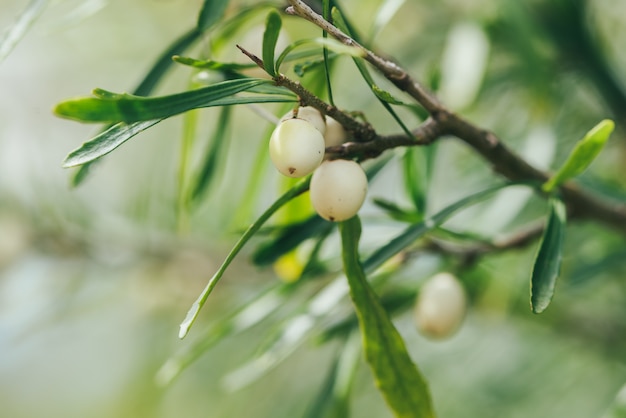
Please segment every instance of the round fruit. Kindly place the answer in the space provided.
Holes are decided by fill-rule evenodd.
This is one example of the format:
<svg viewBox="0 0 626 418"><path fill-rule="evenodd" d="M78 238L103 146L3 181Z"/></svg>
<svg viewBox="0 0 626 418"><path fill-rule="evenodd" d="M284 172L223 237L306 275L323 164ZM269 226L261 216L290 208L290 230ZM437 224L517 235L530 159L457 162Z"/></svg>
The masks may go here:
<svg viewBox="0 0 626 418"><path fill-rule="evenodd" d="M336 146L340 145L346 141L347 135L345 130L341 124L334 119L326 115L326 130L324 136L326 147Z"/></svg>
<svg viewBox="0 0 626 418"><path fill-rule="evenodd" d="M423 335L435 339L442 339L451 336L458 328L464 319L467 307L467 297L463 287L456 277L449 273L439 273L434 276L424 283L418 296L414 311L414 318L418 329Z"/></svg>
<svg viewBox="0 0 626 418"><path fill-rule="evenodd" d="M301 119L288 119L278 124L270 139L269 148L271 160L279 172L289 177L299 177L306 176L318 167L323 159L325 149L323 135L310 123Z"/></svg>
<svg viewBox="0 0 626 418"><path fill-rule="evenodd" d="M353 217L363 205L367 191L367 177L359 164L350 160L333 160L324 162L314 171L310 185L310 197L312 205L318 214L323 218L330 221L342 221Z"/></svg>
<svg viewBox="0 0 626 418"><path fill-rule="evenodd" d="M297 108L297 114L294 118L294 111L290 111L287 113L280 119L279 123L287 120L296 118L301 119L307 121L313 125L316 129L324 135L326 130L326 123L324 118L318 110L310 106L306 106Z"/></svg>

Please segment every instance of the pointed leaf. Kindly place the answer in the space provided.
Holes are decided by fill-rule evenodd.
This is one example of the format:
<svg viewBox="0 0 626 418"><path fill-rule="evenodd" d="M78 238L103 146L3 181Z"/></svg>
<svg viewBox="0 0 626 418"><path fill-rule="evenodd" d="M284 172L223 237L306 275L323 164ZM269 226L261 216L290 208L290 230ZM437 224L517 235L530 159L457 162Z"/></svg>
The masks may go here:
<svg viewBox="0 0 626 418"><path fill-rule="evenodd" d="M604 147L614 129L614 121L606 119L600 122L593 128L578 142L566 161L561 167L542 187L545 192L549 192L564 182L584 172Z"/></svg>
<svg viewBox="0 0 626 418"><path fill-rule="evenodd" d="M209 28L223 18L224 14L227 6L230 0L204 0L203 5L198 17L197 26L198 30L203 31Z"/></svg>
<svg viewBox="0 0 626 418"><path fill-rule="evenodd" d="M432 403L428 387L420 372L409 356L402 338L396 329L367 280L358 253L358 247L361 231L360 219L356 216L339 225L342 241L342 255L345 273L350 286L350 293L358 316L366 359L372 370L378 388L397 417L429 418L434 417Z"/></svg>
<svg viewBox="0 0 626 418"><path fill-rule="evenodd" d="M132 124L128 124L121 122L117 124L90 140L84 143L77 149L71 152L66 158L63 164L64 168L74 167L88 163L109 153L134 136L160 122L161 119L130 123Z"/></svg>
<svg viewBox="0 0 626 418"><path fill-rule="evenodd" d="M307 190L309 186L310 177L307 177L285 193L274 202L244 233L239 239L215 274L209 281L204 289L189 310L186 317L180 325L179 338L184 338L195 321L201 309L211 292L223 275L227 268L247 242L254 236L265 222L279 209L290 200Z"/></svg>
<svg viewBox="0 0 626 418"><path fill-rule="evenodd" d="M276 69L274 59L276 46L282 24L280 16L274 9L268 15L266 21L266 26L263 38L263 48L262 52L263 58L263 62L266 72L272 76L276 76Z"/></svg>
<svg viewBox="0 0 626 418"><path fill-rule="evenodd" d="M562 258L565 226L566 226L566 208L563 202L558 198L554 197L549 200L549 211L547 223L543 236L535 261L531 277L531 307L534 313L541 313L547 308L554 294L557 279L559 275Z"/></svg>
<svg viewBox="0 0 626 418"><path fill-rule="evenodd" d="M73 99L62 102L56 106L55 113L59 116L85 122L131 122L166 118L196 108L209 106L213 102L218 100L252 88L259 85L269 83L269 80L257 79L238 79L217 83L206 87L171 95L158 97L144 97L127 94L114 94L97 89L94 93L101 97L92 97Z"/></svg>

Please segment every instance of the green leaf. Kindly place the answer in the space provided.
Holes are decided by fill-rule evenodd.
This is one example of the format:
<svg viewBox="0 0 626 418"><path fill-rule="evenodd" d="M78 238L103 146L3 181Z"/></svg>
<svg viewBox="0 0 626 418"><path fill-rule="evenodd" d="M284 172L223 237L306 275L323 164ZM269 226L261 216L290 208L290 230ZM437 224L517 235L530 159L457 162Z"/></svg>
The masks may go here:
<svg viewBox="0 0 626 418"><path fill-rule="evenodd" d="M389 201L385 199L379 198L374 198L373 203L378 207L386 212L391 218L402 222L411 223L416 223L422 220L424 218L421 214L414 211L408 211L398 206L395 202Z"/></svg>
<svg viewBox="0 0 626 418"><path fill-rule="evenodd" d="M55 113L59 116L83 122L124 122L128 123L132 122L166 118L195 108L212 106L218 100L263 84L271 83L271 81L262 79L237 79L217 83L206 87L167 96L153 97L148 98L129 94L117 94L98 89L94 90L94 97L72 99L62 102L56 106Z"/></svg>
<svg viewBox="0 0 626 418"><path fill-rule="evenodd" d="M472 205L482 201L496 192L506 187L523 184L525 183L504 183L476 193L466 197L448 206L439 212L414 225L410 226L388 243L380 247L365 260L364 265L366 271L370 272L379 267L386 261L412 244L419 238L429 231L441 225L448 219L458 211Z"/></svg>
<svg viewBox="0 0 626 418"><path fill-rule="evenodd" d="M371 88L374 94L375 94L377 98L387 103L395 105L404 105L404 103L398 99L394 97L388 92L382 89L378 86L375 84L371 84Z"/></svg>
<svg viewBox="0 0 626 418"><path fill-rule="evenodd" d="M293 51L301 47L313 45L316 46L320 46L333 52L338 55L348 55L354 57L364 57L364 50L351 46L344 45L340 42L330 38L312 38L310 39L302 39L295 42L286 47L276 60L276 68L279 69L283 62L284 62L289 58ZM316 51L303 53L300 57L319 54L319 50Z"/></svg>
<svg viewBox="0 0 626 418"><path fill-rule="evenodd" d="M543 191L547 193L566 181L584 172L586 169L597 156L604 147L614 129L614 121L606 119L600 122L585 135L576 145L565 162L561 167L542 187Z"/></svg>
<svg viewBox="0 0 626 418"><path fill-rule="evenodd" d="M77 149L73 151L68 155L63 163L63 168L67 168L85 164L95 160L109 153L134 136L160 122L161 119L130 123L132 124L128 124L121 122L115 125L88 141L84 143Z"/></svg>
<svg viewBox="0 0 626 418"><path fill-rule="evenodd" d="M199 171L195 176L193 180L190 198L192 203L197 201L208 189L214 180L218 165L222 160L224 151L230 141L226 134L231 118L230 107L222 107L215 131L212 138L204 160Z"/></svg>
<svg viewBox="0 0 626 418"><path fill-rule="evenodd" d="M402 338L394 326L375 293L369 285L359 258L358 247L361 231L360 219L356 216L339 224L342 242L342 255L344 268L350 287L350 293L358 316L366 359L372 370L377 385L383 396L397 417L429 418L435 416L428 387L420 372L409 356Z"/></svg>
<svg viewBox="0 0 626 418"><path fill-rule="evenodd" d="M276 68L274 60L276 46L282 24L280 16L275 10L269 12L266 21L266 26L263 38L263 49L262 51L264 67L267 73L274 77L276 74Z"/></svg>
<svg viewBox="0 0 626 418"><path fill-rule="evenodd" d="M203 31L209 28L222 19L224 15L227 6L230 0L204 0L201 10L198 17L197 26L198 30Z"/></svg>
<svg viewBox="0 0 626 418"><path fill-rule="evenodd" d="M20 15L15 23L4 34L0 41L0 63L5 59L24 36L28 30L39 16L41 15L49 0L32 0L26 8Z"/></svg>
<svg viewBox="0 0 626 418"><path fill-rule="evenodd" d="M238 63L227 63L210 60L200 60L188 57L180 56L177 55L172 57L172 60L177 63L199 69L203 69L228 73L229 72L238 71L258 67L253 63L246 64Z"/></svg>
<svg viewBox="0 0 626 418"><path fill-rule="evenodd" d="M366 65L365 61L361 58L354 57L353 60L362 77L366 82L381 104L394 119L406 134L410 137L414 137L413 133L408 128L394 110L386 99L392 99L394 100L390 94L385 95L381 89L377 87ZM340 11L335 6L331 12L334 25L348 35L351 36L351 33L347 24Z"/></svg>
<svg viewBox="0 0 626 418"><path fill-rule="evenodd" d="M429 171L432 161L432 155L433 149L430 147L407 147L402 157L403 175L404 188L415 209L421 214L425 213L426 207L426 199L429 180Z"/></svg>
<svg viewBox="0 0 626 418"><path fill-rule="evenodd" d="M258 231L265 222L279 209L290 200L307 190L309 186L310 177L307 177L286 192L273 203L244 233L239 239L229 253L224 261L213 276L209 281L204 289L189 310L186 317L180 325L179 338L184 338L195 321L198 315L200 310L205 303L209 295L223 275L227 268L239 252L245 245Z"/></svg>
<svg viewBox="0 0 626 418"><path fill-rule="evenodd" d="M531 308L534 313L542 313L548 306L553 297L557 279L559 275L561 266L566 220L566 208L562 200L556 197L552 197L549 202L549 212L546 226L543 236L534 264L531 277Z"/></svg>

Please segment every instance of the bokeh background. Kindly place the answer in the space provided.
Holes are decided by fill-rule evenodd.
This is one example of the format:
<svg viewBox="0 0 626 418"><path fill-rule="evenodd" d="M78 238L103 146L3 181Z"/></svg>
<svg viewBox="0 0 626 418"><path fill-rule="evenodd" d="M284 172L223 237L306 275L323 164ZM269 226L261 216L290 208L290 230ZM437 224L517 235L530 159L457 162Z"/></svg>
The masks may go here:
<svg viewBox="0 0 626 418"><path fill-rule="evenodd" d="M257 108L237 108L219 179L201 205L188 214L187 227L181 230L176 213L177 165L184 120L178 116L134 138L96 166L90 178L77 189L70 186L71 171L60 168L65 155L98 132L98 127L55 118L53 104L69 97L87 95L95 86L118 92L132 91L165 47L194 25L201 1L163 0L51 0L17 46L0 64L0 417L303 417L323 386L329 369L346 342L340 337L323 344L308 337L280 357L281 361L245 384L233 384L235 372L264 350L275 335L333 278L333 274L299 285L272 315L245 331L219 340L166 387L156 378L165 361L209 333L235 309L283 282L271 268L254 267L249 260L250 248L230 267L186 341L177 339L178 324L241 232L276 196L282 185L268 161L251 205L242 208L258 148L271 125ZM613 117L618 127L608 147L580 181L605 198L626 202L626 135L626 5L621 0L497 1L351 1L340 2L349 18L377 50L391 56L436 91L446 103L480 125L494 130L511 146L544 170L559 166L576 140L601 119ZM536 246L487 257L458 273L470 291L472 306L462 329L449 340L434 343L415 332L409 308L395 313L396 323L431 386L436 409L441 417L625 417L614 401L626 379L626 246L622 237L591 223L568 227L564 269L552 306L539 317L528 310L528 276ZM495 181L489 167L458 142L446 139L438 148L428 204L430 213ZM542 217L546 203L520 190L505 193L452 219L449 226L496 237ZM381 132L398 132L398 127L374 99L348 58L338 60L332 79L339 107L362 111ZM352 417L390 417L363 361L359 360L351 397ZM425 252L396 271L391 282L414 289L434 272L450 267L449 259ZM365 251L403 229L368 201L363 210ZM397 163L388 165L371 186L370 195L406 204ZM238 60L235 42L255 48L265 15L261 12L221 52L221 60ZM159 95L184 90L199 75L177 66L158 88ZM9 29L27 5L26 1L4 0L0 4L0 28ZM318 30L293 18L285 18L285 41L319 35ZM336 238L326 249L329 269L338 268ZM217 112L206 110L199 136L210 131ZM200 57L209 55L209 35L192 50ZM410 126L416 126L414 115L400 110ZM277 114L279 106L264 106L265 111ZM349 301L341 300L342 313L349 311Z"/></svg>

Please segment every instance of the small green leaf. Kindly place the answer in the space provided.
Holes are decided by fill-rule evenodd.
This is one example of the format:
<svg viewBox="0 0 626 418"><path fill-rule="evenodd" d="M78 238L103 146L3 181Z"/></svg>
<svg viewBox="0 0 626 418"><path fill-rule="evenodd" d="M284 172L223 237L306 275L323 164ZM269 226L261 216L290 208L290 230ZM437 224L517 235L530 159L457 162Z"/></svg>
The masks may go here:
<svg viewBox="0 0 626 418"><path fill-rule="evenodd" d="M397 417L430 418L435 416L428 387L420 372L409 356L402 338L394 326L375 293L369 285L359 258L358 247L361 231L360 219L356 216L339 224L342 242L342 255L345 273L350 286L350 293L358 316L366 359L372 370L377 385L383 396Z"/></svg>
<svg viewBox="0 0 626 418"><path fill-rule="evenodd" d="M547 223L543 236L534 264L531 277L531 308L534 313L542 313L548 306L553 297L558 276L559 276L562 258L565 226L566 226L566 208L562 200L556 197L552 197L549 202L549 211Z"/></svg>
<svg viewBox="0 0 626 418"><path fill-rule="evenodd" d="M177 55L172 57L172 60L177 63L199 69L203 69L215 71L226 72L239 71L256 67L256 64L252 63L247 64L237 63L227 63L210 60L200 60L188 57L180 56Z"/></svg>
<svg viewBox="0 0 626 418"><path fill-rule="evenodd" d="M394 202L390 201L380 198L374 198L373 203L378 207L384 211L393 219L397 220L401 222L412 223L416 223L422 220L424 218L421 214L414 211L408 211L404 209L399 206Z"/></svg>
<svg viewBox="0 0 626 418"><path fill-rule="evenodd" d="M132 124L128 124L121 122L115 125L88 141L84 143L77 149L71 152L66 158L63 164L64 169L85 164L95 160L109 153L134 136L160 122L161 119L130 123Z"/></svg>
<svg viewBox="0 0 626 418"><path fill-rule="evenodd" d="M211 106L213 102L263 84L272 83L268 80L258 79L237 79L217 83L206 87L167 96L153 97L149 98L127 94L117 94L98 89L94 93L97 97L92 97L72 99L59 103L55 109L55 113L59 116L83 122L108 122L112 123L123 122L130 123L132 122L166 118L195 108Z"/></svg>
<svg viewBox="0 0 626 418"><path fill-rule="evenodd" d="M309 186L310 177L307 177L294 186L275 201L244 233L239 239L231 250L222 264L218 269L187 313L186 317L180 325L179 338L184 338L195 321L198 315L200 310L205 303L209 295L223 275L227 268L247 242L254 236L265 222L279 209L289 201L307 190Z"/></svg>
<svg viewBox="0 0 626 418"><path fill-rule="evenodd" d="M385 102L390 104L397 105L404 105L404 103L398 99L394 97L388 92L382 89L378 86L376 84L372 84L371 88L376 97Z"/></svg>
<svg viewBox="0 0 626 418"><path fill-rule="evenodd" d="M584 172L601 151L604 147L614 129L614 121L606 119L600 122L585 135L576 145L565 162L561 167L542 187L543 191L547 193L566 181Z"/></svg>
<svg viewBox="0 0 626 418"><path fill-rule="evenodd" d="M198 17L197 26L198 30L203 31L209 28L222 19L224 15L227 6L230 0L204 0L201 10Z"/></svg>
<svg viewBox="0 0 626 418"><path fill-rule="evenodd" d="M263 49L262 53L263 57L263 62L266 72L272 76L276 76L276 68L274 60L276 46L282 24L280 16L275 10L269 12L266 21L266 26L263 38Z"/></svg>

